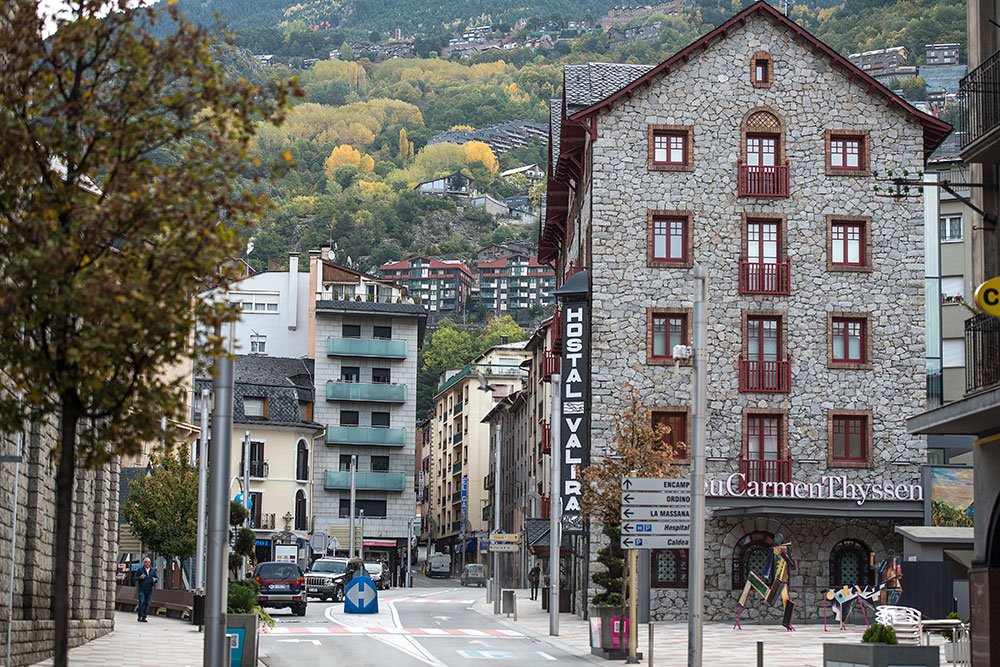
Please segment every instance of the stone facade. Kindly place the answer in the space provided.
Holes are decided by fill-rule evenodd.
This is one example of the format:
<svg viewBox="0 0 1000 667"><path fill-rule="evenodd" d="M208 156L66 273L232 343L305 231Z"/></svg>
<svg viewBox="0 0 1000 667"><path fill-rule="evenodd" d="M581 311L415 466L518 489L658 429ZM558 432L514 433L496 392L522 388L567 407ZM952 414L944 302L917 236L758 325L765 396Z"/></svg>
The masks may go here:
<svg viewBox="0 0 1000 667"><path fill-rule="evenodd" d="M827 475L844 476L850 483L920 484L920 465L926 460L922 438L906 434L905 419L922 409L925 388L922 200L878 196L869 170L829 171L827 131L866 137L871 170L917 173L923 166L925 131L919 116L871 91L871 82L825 54L779 18L754 6L719 36L591 116L595 134L587 139L580 188L574 188L565 234L559 240L557 262L563 277L571 265L590 267L592 313L591 458L606 455L612 438L611 414L625 404L624 384L636 388L653 410L690 406L692 367L648 363L648 308L682 313L691 308L695 285L691 263L704 267L708 276L706 478L719 481L740 470L740 459L747 454L747 418L755 414L780 415L780 458L789 460L791 482L817 482ZM706 619L734 619L739 595L732 583L733 544L750 531L779 532L792 541L801 567L791 580L797 618L822 616L820 590L829 584L831 536L861 541L880 560L897 544L891 503L883 504L879 512L862 514L853 500L831 506L800 503L790 518L767 510L783 504L763 497L755 508L710 498L706 538ZM751 294L739 290L740 259L747 257L746 219L779 219L778 261L790 261L789 293ZM764 315L779 318L778 360L790 359L788 390L765 393L741 390L740 359L747 354L747 316ZM738 163L746 160L747 137L762 110L780 135L776 165L788 164L788 197L739 196ZM688 214L689 255L675 264L648 261L650 211L682 211ZM829 319L844 313L859 314L869 322L868 364L828 365ZM869 416L868 464L842 465L828 460L833 438L828 431L832 413ZM829 218L863 221L870 238L868 266L829 270ZM691 127L691 170L656 170L649 167L650 126ZM654 618L675 618L685 613L686 592L657 591ZM767 88L754 86L747 63L760 52L770 53L772 82ZM780 612L750 603L745 618L780 618ZM590 557L596 559L599 540L591 540ZM906 516L913 517L918 505L912 498Z"/></svg>
<svg viewBox="0 0 1000 667"><path fill-rule="evenodd" d="M32 423L23 438L23 460L21 464L6 463L0 465L0 574L0 637L5 637L12 621L10 666L31 665L53 655L54 623L51 609L55 540L55 463L51 457L58 435L55 423ZM69 647L77 646L111 631L114 625L115 561L118 538L118 464L114 463L96 470L77 472L74 493L74 510L71 534ZM16 434L1 434L0 445L3 454L16 454L21 438ZM17 519L16 549L12 552L15 498L15 488ZM13 567L13 615L8 607Z"/></svg>

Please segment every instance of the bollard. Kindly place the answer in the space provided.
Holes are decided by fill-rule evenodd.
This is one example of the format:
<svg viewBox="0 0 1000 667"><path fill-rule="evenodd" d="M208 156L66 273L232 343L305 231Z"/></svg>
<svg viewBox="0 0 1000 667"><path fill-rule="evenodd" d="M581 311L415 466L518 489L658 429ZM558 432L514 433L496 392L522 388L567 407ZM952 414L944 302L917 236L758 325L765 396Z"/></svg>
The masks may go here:
<svg viewBox="0 0 1000 667"><path fill-rule="evenodd" d="M763 654L764 656L764 646L763 641L757 641L757 667L763 667L764 663Z"/></svg>
<svg viewBox="0 0 1000 667"><path fill-rule="evenodd" d="M648 665L652 667L654 663L653 657L654 639L654 626L653 622L649 622L648 625Z"/></svg>
<svg viewBox="0 0 1000 667"><path fill-rule="evenodd" d="M513 594L513 619L515 623L517 620L517 611L516 590Z"/></svg>

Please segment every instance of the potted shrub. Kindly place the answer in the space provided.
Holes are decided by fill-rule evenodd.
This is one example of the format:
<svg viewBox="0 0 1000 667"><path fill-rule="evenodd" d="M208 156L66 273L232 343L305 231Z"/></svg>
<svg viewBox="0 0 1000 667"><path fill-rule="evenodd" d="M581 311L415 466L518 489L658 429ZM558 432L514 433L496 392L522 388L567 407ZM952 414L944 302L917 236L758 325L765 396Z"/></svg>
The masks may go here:
<svg viewBox="0 0 1000 667"><path fill-rule="evenodd" d="M259 623L262 622L269 627L274 627L274 622L270 615L258 604L259 585L252 579L230 581L228 587L228 602L226 620L227 635L234 634L239 637L238 651L240 667L256 667L257 663Z"/></svg>
<svg viewBox="0 0 1000 667"><path fill-rule="evenodd" d="M906 665L912 667L940 667L940 649L936 646L927 646L899 644L894 629L890 626L874 623L865 631L860 644L823 643L824 664L841 663L869 667L888 667L892 665Z"/></svg>

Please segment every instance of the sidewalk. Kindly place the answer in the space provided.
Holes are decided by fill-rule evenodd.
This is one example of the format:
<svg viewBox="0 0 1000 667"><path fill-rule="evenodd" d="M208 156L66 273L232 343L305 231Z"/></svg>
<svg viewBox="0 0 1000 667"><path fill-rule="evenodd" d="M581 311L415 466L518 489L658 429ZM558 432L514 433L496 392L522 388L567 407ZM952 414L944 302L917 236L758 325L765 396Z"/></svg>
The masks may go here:
<svg viewBox="0 0 1000 667"><path fill-rule="evenodd" d="M703 664L707 667L751 667L757 664L757 641L764 643L764 664L768 667L822 667L823 643L859 643L865 627L853 626L850 630L840 631L831 623L829 632L825 632L822 623L797 625L794 633L778 625L756 625L743 621L741 630L732 630L732 623L705 623L703 630ZM514 628L576 654L590 656L589 622L570 614L559 614L559 637L549 637L549 613L541 611L541 602L529 600L529 590L517 590L518 621L504 614L498 617ZM654 629L654 665L665 667L680 667L687 664L687 622L656 622ZM642 664L648 664L648 625L638 626L637 651L643 655ZM477 612L492 616L492 605L480 600L474 605ZM938 633L931 636L931 644L940 645L946 641ZM590 659L597 664L618 664L594 656ZM949 665L944 660L942 650L941 665Z"/></svg>
<svg viewBox="0 0 1000 667"><path fill-rule="evenodd" d="M203 635L189 622L171 618L149 616L147 623L138 623L133 612L116 611L114 631L69 651L69 663L74 667L159 667L201 667L203 658ZM51 659L37 665L53 665Z"/></svg>

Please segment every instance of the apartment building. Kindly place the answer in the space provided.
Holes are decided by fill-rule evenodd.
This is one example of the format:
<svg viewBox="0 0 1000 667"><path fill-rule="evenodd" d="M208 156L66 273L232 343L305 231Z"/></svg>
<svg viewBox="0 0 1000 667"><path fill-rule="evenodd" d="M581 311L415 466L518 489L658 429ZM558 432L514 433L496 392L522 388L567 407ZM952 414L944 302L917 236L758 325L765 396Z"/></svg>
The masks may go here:
<svg viewBox="0 0 1000 667"><path fill-rule="evenodd" d="M521 389L526 375L520 364L528 358L524 342L499 344L484 352L462 369L445 371L434 399L430 453L430 535L438 551L448 549L453 555L453 564L480 561L480 551L485 552L485 537L489 526L488 499L486 485L489 472L490 426L482 421L498 401ZM477 372L483 374L494 391L481 391Z"/></svg>
<svg viewBox="0 0 1000 667"><path fill-rule="evenodd" d="M634 386L658 415L688 433L692 367L670 357L676 344L690 344L695 265L709 275L706 444L708 497L705 619L731 621L737 614L739 591L750 572L761 572L776 538L793 542L798 565L793 594L797 619L821 616L823 591L844 584L874 584L870 553L879 561L902 544L893 527L923 520L920 468L925 459L923 439L906 433L905 418L922 409L925 386L923 290L923 204L917 199L883 197L874 192L872 170L919 171L951 126L917 110L766 3L758 1L658 66L590 64L565 67L563 99L553 101L550 179L538 260L555 264L561 285L572 269L587 268L571 277L589 289L589 425L591 458L609 454L614 410L623 407L623 384ZM682 619L687 613L687 551L667 548L652 553L653 617ZM589 537L589 551L572 566L577 611L591 596L590 569L601 540ZM782 609L750 604L752 618L778 619Z"/></svg>
<svg viewBox="0 0 1000 667"><path fill-rule="evenodd" d="M324 425L312 421L315 398L312 360L251 355L237 355L234 362L233 415L229 498L248 491L243 488L244 470L249 478L250 526L256 534L255 559L259 563L274 560L276 544L297 544L303 557L309 556L306 547L313 528L311 517L311 501L314 491L310 470L312 454L325 431ZM196 380L196 391L212 388L212 378L206 374ZM247 440L249 440L249 459L245 458Z"/></svg>
<svg viewBox="0 0 1000 667"><path fill-rule="evenodd" d="M473 286L473 275L466 263L460 260L439 260L417 255L401 261L387 263L380 266L377 273L380 277L406 287L410 296L419 298L429 313L451 314L460 315L465 312L466 302Z"/></svg>
<svg viewBox="0 0 1000 667"><path fill-rule="evenodd" d="M929 44L925 45L925 61L926 65L955 65L959 64L960 50L962 46L958 43L944 43L940 44Z"/></svg>
<svg viewBox="0 0 1000 667"><path fill-rule="evenodd" d="M1000 468L1000 359L995 351L1000 348L1000 320L982 312L966 320L964 327L966 375L964 396L960 399L912 417L907 423L911 433L923 435L961 435L973 437L974 499L976 511L972 565L970 572L970 600L972 623L972 660L975 665L1000 665L1000 635L993 630L1000 625L1000 599L993 593L1000 583ZM960 96L966 109L956 130L960 143L959 157L968 169L970 206L964 209L970 224L962 229L971 239L971 283L976 286L1000 274L1000 113L1000 33L995 29L1000 17L1000 0L972 0L967 4L969 73L961 80Z"/></svg>
<svg viewBox="0 0 1000 667"><path fill-rule="evenodd" d="M536 258L521 254L515 254L492 261L478 263L478 270L480 277L480 300L485 307L497 314L508 314L512 311L524 309L534 306L548 306L554 304L553 290L555 285L555 274L552 268L538 262Z"/></svg>
<svg viewBox="0 0 1000 667"><path fill-rule="evenodd" d="M314 452L314 523L346 545L351 523L350 498L352 458L357 461L355 519L363 512L363 544L365 553L385 557L394 571L407 543L408 525L415 515L416 497L413 481L415 448L416 358L424 333L426 310L406 297L405 288L378 279L368 279L322 261L317 253L313 260L316 275L314 317L315 383L318 400L313 414L316 421L326 426L326 442ZM373 300L352 299L345 289L359 282L366 288L373 285Z"/></svg>
<svg viewBox="0 0 1000 667"><path fill-rule="evenodd" d="M862 70L873 73L883 70L892 70L907 65L909 56L908 52L904 46L896 46L850 54L848 60Z"/></svg>

